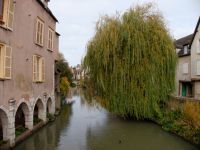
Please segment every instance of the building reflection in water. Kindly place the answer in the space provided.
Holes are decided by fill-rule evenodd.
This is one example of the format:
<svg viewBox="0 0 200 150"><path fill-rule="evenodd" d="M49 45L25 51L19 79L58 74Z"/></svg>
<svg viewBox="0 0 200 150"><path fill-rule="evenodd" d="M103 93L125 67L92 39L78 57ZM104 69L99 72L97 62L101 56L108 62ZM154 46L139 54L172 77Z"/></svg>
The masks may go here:
<svg viewBox="0 0 200 150"><path fill-rule="evenodd" d="M60 141L61 136L60 135L64 132L66 133L72 114L72 110L71 106L66 105L62 107L64 108L63 109L61 113L57 118L56 121L49 124L40 130L25 141L18 145L14 150L53 150L57 149L58 146Z"/></svg>

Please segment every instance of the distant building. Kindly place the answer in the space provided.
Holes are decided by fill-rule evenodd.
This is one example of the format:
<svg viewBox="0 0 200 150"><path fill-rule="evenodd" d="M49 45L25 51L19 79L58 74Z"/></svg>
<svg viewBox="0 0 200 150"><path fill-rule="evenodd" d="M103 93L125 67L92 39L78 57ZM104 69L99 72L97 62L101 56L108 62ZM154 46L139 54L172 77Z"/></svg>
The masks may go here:
<svg viewBox="0 0 200 150"><path fill-rule="evenodd" d="M183 97L187 97L191 98L198 99L200 100L200 16L194 32L194 33L180 39L176 40L175 44L176 46L176 51L178 55L178 60L176 78L176 96Z"/></svg>
<svg viewBox="0 0 200 150"><path fill-rule="evenodd" d="M73 68L72 67L73 77L74 80L78 81L84 78L84 71L81 65L79 64Z"/></svg>
<svg viewBox="0 0 200 150"><path fill-rule="evenodd" d="M0 0L0 140L9 141L12 147L15 143L15 132L19 126L23 126L30 130L32 129L36 118L45 122L47 119L47 113L54 114L55 110L54 81L54 63L57 58L59 43L59 35L56 31L56 24L57 20L48 7L49 0Z"/></svg>

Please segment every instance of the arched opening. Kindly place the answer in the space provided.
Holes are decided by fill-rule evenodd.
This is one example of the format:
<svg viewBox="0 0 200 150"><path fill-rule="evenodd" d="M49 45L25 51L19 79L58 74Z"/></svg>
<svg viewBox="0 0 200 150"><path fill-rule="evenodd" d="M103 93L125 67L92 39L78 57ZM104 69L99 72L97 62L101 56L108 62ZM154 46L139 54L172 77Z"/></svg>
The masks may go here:
<svg viewBox="0 0 200 150"><path fill-rule="evenodd" d="M44 106L41 100L42 99L38 99L35 105L34 110L33 117L34 123L33 121L34 125L35 125L42 121L45 121L45 115L46 117L45 112Z"/></svg>
<svg viewBox="0 0 200 150"><path fill-rule="evenodd" d="M0 140L1 144L3 141L7 141L8 139L8 134L7 136L8 130L7 132L8 126L8 119L7 115L4 110L0 109Z"/></svg>
<svg viewBox="0 0 200 150"><path fill-rule="evenodd" d="M27 128L29 128L27 124L28 120L29 115L30 117L30 112L28 107L26 103L25 104L24 102L20 104L16 112L15 117L15 132L16 136L18 136L27 130Z"/></svg>

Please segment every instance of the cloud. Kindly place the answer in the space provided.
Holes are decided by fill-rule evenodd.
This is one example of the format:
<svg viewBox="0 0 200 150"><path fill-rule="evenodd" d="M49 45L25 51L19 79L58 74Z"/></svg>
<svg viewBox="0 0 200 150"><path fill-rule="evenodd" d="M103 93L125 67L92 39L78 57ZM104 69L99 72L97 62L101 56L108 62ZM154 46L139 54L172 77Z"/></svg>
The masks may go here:
<svg viewBox="0 0 200 150"><path fill-rule="evenodd" d="M81 59L85 52L85 48L88 41L93 35L95 31L95 23L101 15L106 15L104 14L112 15L117 12L124 12L132 6L138 3L151 2L148 0L51 0L49 6L50 8L58 19L59 23L57 26L57 31L61 34L60 41L60 50L68 61L72 66L81 63ZM154 1L165 17L166 21L171 33L175 38L179 38L193 32L198 18L200 14L200 0L166 0L168 1L160 0L154 0Z"/></svg>

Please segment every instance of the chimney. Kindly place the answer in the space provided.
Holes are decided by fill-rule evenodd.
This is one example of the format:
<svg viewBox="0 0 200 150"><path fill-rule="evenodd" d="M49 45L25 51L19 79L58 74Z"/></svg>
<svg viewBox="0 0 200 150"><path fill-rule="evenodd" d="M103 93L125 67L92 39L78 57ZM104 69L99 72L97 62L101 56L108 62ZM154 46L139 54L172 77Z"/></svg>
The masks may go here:
<svg viewBox="0 0 200 150"><path fill-rule="evenodd" d="M40 0L46 5L44 6L48 7L48 2L51 0Z"/></svg>

